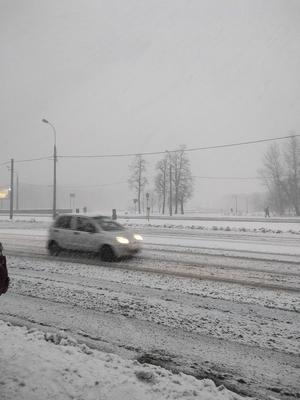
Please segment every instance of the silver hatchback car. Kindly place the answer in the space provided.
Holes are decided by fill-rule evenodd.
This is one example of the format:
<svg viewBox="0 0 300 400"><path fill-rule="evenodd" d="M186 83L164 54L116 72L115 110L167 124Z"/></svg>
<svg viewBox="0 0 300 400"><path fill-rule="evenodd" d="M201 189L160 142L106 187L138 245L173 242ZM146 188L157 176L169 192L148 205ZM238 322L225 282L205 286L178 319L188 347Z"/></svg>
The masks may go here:
<svg viewBox="0 0 300 400"><path fill-rule="evenodd" d="M58 255L61 250L68 250L98 253L103 261L112 261L118 258L125 256L133 255L137 253L141 250L141 244L143 240L142 236L132 232L110 218L105 216L98 215L94 216L90 216L77 214L62 214L57 217L49 230L47 245L50 255Z"/></svg>

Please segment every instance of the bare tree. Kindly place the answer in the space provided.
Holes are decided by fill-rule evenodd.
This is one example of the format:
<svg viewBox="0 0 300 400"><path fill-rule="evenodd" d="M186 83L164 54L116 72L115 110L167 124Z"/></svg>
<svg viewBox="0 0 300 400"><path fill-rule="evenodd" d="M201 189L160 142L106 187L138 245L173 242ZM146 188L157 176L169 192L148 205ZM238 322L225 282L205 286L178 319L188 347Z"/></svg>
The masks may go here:
<svg viewBox="0 0 300 400"><path fill-rule="evenodd" d="M165 212L167 199L169 204L169 212L172 216L173 210L177 215L180 205L182 214L184 211L184 204L193 194L193 182L189 160L185 152L185 147L181 146L180 150L168 152L164 158L158 162L156 167L157 171L157 174L155 178L155 189L160 201L162 213L163 215Z"/></svg>
<svg viewBox="0 0 300 400"><path fill-rule="evenodd" d="M187 159L184 152L184 147L183 145L180 149L172 154L173 173L173 177L172 177L174 184L174 203L175 209L174 211L176 215L178 213L179 195L179 189L182 184L182 180L184 179L183 173L183 169L188 160Z"/></svg>
<svg viewBox="0 0 300 400"><path fill-rule="evenodd" d="M153 188L150 192L150 205L152 215L154 211L154 206L157 205L157 197L154 189Z"/></svg>
<svg viewBox="0 0 300 400"><path fill-rule="evenodd" d="M188 159L184 159L184 161L181 173L181 178L178 189L178 200L180 203L180 210L181 214L184 214L184 205L188 199L189 200L192 197L194 188L194 180L191 173L190 164Z"/></svg>
<svg viewBox="0 0 300 400"><path fill-rule="evenodd" d="M192 196L193 192L193 181L191 172L190 163L185 151L185 146L181 146L181 148L177 151L172 154L173 173L174 191L174 200L175 214L177 214L179 205L180 205L182 215L184 212L183 204Z"/></svg>
<svg viewBox="0 0 300 400"><path fill-rule="evenodd" d="M284 155L285 159L286 171L286 180L285 187L288 198L290 204L293 208L298 217L300 214L300 145L299 141L295 136L291 136L285 148Z"/></svg>
<svg viewBox="0 0 300 400"><path fill-rule="evenodd" d="M167 153L169 154L169 215L172 216L173 208L173 194L172 183L173 179L172 158L170 154L171 153Z"/></svg>
<svg viewBox="0 0 300 400"><path fill-rule="evenodd" d="M140 156L142 155L137 155L130 166L129 166L131 173L130 177L128 181L131 189L132 189L136 192L137 196L138 211L139 215L141 212L141 194L144 188L148 181L145 175L146 171L146 161Z"/></svg>
<svg viewBox="0 0 300 400"><path fill-rule="evenodd" d="M300 216L300 145L299 141L295 136L291 136L283 151L283 158L279 146L276 144L271 145L264 156L263 163L263 167L259 172L268 190L269 200L270 203L279 214L283 214L286 207L293 208L296 215Z"/></svg>
<svg viewBox="0 0 300 400"><path fill-rule="evenodd" d="M268 190L270 203L281 216L284 212L286 201L284 181L284 170L281 158L281 155L279 147L275 142L268 149L264 156L263 163L263 168L258 172L261 176L264 183Z"/></svg>
<svg viewBox="0 0 300 400"><path fill-rule="evenodd" d="M160 201L161 205L162 214L165 214L166 199L167 195L168 175L168 158L166 155L162 160L158 161L157 165L156 166L157 173L155 179L155 190L157 194Z"/></svg>

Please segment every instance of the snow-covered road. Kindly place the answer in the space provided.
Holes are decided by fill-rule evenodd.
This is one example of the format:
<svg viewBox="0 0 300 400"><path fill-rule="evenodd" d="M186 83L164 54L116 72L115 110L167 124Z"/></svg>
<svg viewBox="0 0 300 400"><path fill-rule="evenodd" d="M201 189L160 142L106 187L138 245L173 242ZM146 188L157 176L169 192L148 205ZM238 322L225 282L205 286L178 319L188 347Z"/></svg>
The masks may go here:
<svg viewBox="0 0 300 400"><path fill-rule="evenodd" d="M136 259L110 264L101 263L97 258L89 258L85 255L63 255L58 259L52 259L45 254L46 229L6 227L1 229L1 240L7 250L12 285L9 293L1 298L0 318L11 322L55 331L64 330L92 347L112 351L120 355L182 371L197 377L209 377L240 393L266 398L270 396L288 399L300 396L299 374L300 302L299 238L291 235L264 235L260 233L242 233L210 232L167 232L161 228L138 228L144 233L146 245L142 255Z"/></svg>

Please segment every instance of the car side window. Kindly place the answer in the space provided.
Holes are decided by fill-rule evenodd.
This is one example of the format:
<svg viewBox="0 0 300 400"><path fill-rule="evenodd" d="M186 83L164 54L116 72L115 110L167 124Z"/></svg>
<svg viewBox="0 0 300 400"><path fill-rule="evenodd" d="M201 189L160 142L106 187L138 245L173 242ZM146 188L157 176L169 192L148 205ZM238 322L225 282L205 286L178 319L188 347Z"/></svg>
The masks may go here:
<svg viewBox="0 0 300 400"><path fill-rule="evenodd" d="M95 227L88 219L84 218L77 217L77 225L76 230L80 231L89 232L91 233L96 231Z"/></svg>
<svg viewBox="0 0 300 400"><path fill-rule="evenodd" d="M85 231L90 232L88 233L92 233L96 232L96 228L95 227L91 222L87 222L85 226Z"/></svg>
<svg viewBox="0 0 300 400"><path fill-rule="evenodd" d="M71 216L61 216L57 221L55 225L56 228L65 229L71 229Z"/></svg>

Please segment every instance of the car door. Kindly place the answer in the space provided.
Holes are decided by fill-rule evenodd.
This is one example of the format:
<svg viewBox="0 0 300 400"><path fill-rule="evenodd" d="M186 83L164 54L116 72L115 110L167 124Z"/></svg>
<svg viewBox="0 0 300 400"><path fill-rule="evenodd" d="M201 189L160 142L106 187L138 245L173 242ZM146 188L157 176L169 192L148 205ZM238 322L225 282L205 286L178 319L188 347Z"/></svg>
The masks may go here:
<svg viewBox="0 0 300 400"><path fill-rule="evenodd" d="M56 222L52 230L52 237L58 244L61 248L66 249L70 249L71 247L70 248L72 241L72 216L70 215L63 215L59 217L59 218Z"/></svg>
<svg viewBox="0 0 300 400"><path fill-rule="evenodd" d="M78 216L76 219L76 224L75 229L73 233L74 239L74 245L76 245L76 249L82 251L96 251L99 247L98 243L97 230L96 226L90 218Z"/></svg>

